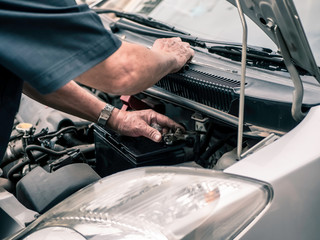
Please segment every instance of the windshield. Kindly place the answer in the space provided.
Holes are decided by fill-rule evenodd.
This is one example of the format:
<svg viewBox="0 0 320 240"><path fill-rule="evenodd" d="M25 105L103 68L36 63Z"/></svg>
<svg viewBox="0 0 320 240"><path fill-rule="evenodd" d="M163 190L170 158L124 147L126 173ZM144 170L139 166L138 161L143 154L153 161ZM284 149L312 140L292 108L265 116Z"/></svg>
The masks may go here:
<svg viewBox="0 0 320 240"><path fill-rule="evenodd" d="M148 15L153 18L169 24L192 34L196 36L208 39L237 42L241 43L242 39L242 28L237 10L234 6L225 0L191 0L187 1L183 0L110 0L99 6L102 8L111 8L123 11ZM320 25L315 23L319 22L320 18L317 12L320 8L320 1L316 0L294 0L298 12L303 25L312 50L318 66L320 62ZM270 48L277 52L277 47L263 31L248 18L246 18L248 27L248 44L250 45Z"/></svg>

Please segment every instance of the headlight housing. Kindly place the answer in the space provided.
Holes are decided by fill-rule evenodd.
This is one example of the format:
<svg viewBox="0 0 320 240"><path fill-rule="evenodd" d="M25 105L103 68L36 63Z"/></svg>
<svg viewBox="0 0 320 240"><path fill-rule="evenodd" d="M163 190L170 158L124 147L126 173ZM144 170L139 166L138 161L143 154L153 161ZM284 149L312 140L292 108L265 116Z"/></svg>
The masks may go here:
<svg viewBox="0 0 320 240"><path fill-rule="evenodd" d="M87 239L77 232L71 229L63 227L50 227L46 228L43 228L39 230L35 231L27 236L27 237L23 239L27 240L36 240L34 239L41 240L85 240Z"/></svg>
<svg viewBox="0 0 320 240"><path fill-rule="evenodd" d="M63 227L78 232L87 239L153 239L223 239L234 238L267 207L272 197L272 188L268 185L254 180L210 170L180 167L146 167L126 171L118 173L97 182L79 191L43 215L13 239L23 239L34 240L30 234L41 229L56 227ZM26 238L29 234L30 238Z"/></svg>

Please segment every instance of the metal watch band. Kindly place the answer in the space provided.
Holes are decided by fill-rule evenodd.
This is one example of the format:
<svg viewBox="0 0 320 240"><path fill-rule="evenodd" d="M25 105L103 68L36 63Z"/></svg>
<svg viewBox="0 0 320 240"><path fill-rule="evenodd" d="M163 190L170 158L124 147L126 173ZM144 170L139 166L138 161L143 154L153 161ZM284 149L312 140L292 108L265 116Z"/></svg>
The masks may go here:
<svg viewBox="0 0 320 240"><path fill-rule="evenodd" d="M112 112L114 108L115 107L107 103L105 107L102 110L100 114L97 122L99 126L105 127L109 118L110 118Z"/></svg>

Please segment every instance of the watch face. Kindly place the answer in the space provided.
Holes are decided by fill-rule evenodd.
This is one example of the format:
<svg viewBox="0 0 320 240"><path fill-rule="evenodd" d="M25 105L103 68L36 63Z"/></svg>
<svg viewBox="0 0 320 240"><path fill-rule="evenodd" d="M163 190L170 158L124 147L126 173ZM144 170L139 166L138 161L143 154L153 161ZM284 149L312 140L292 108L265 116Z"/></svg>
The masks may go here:
<svg viewBox="0 0 320 240"><path fill-rule="evenodd" d="M109 104L105 104L107 105L102 110L98 119L98 124L104 127L106 124L114 108L115 107Z"/></svg>

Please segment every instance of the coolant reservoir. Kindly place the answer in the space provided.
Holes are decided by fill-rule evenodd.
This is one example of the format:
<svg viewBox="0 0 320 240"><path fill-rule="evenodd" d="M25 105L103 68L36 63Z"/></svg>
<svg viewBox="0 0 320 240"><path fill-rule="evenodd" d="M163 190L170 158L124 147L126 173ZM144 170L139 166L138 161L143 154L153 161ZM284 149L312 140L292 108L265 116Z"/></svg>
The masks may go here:
<svg viewBox="0 0 320 240"><path fill-rule="evenodd" d="M22 134L27 135L31 134L31 133L33 129L33 125L30 123L21 123L16 126L16 130L20 133L24 133Z"/></svg>

